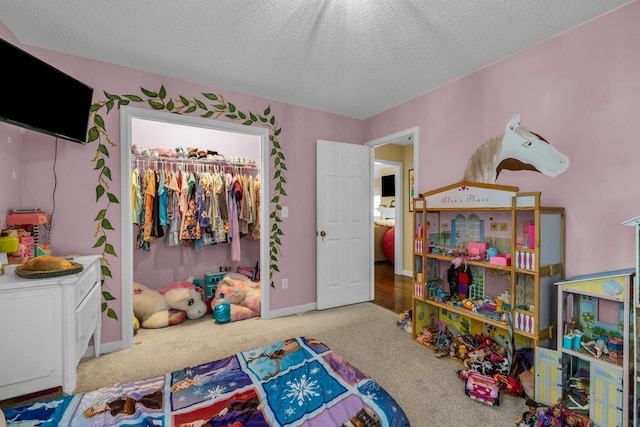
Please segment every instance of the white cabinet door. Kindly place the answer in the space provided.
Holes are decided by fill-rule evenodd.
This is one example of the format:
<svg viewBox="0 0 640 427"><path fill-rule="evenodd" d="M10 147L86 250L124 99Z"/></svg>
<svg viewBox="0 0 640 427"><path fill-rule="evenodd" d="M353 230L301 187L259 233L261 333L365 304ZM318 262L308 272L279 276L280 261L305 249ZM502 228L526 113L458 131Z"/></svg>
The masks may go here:
<svg viewBox="0 0 640 427"><path fill-rule="evenodd" d="M0 399L19 395L60 385L63 377L62 360L61 289L57 285L31 289L11 291L3 294L0 300L0 339L3 349L0 353Z"/></svg>

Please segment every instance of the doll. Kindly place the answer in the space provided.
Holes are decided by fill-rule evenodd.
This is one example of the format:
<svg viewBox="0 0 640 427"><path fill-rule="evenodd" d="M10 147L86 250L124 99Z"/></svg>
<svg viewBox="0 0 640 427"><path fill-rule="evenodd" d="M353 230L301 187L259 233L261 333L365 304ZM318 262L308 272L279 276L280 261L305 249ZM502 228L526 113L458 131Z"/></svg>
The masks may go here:
<svg viewBox="0 0 640 427"><path fill-rule="evenodd" d="M528 411L525 412L517 419L516 424L517 427L537 427L539 422L538 409L541 405L533 400L528 398L525 403L528 407Z"/></svg>
<svg viewBox="0 0 640 427"><path fill-rule="evenodd" d="M544 424L538 424L541 425L553 427L565 427L564 418L564 413L562 405L559 401L558 403L550 407L543 415L543 420Z"/></svg>

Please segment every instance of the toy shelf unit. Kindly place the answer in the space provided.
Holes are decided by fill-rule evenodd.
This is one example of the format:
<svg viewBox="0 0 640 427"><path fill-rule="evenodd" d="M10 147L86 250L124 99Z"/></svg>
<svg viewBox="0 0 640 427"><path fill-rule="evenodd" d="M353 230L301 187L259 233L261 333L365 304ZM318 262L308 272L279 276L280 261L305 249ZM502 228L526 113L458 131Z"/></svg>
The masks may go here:
<svg viewBox="0 0 640 427"><path fill-rule="evenodd" d="M413 340L433 350L433 344L424 339L425 330L489 336L503 346L510 339L507 319L511 320L516 346L530 348L549 343L555 323L556 302L553 284L564 277L564 208L540 207L540 193L519 193L517 187L463 181L425 193L414 200L414 269Z"/></svg>
<svg viewBox="0 0 640 427"><path fill-rule="evenodd" d="M630 308L634 313L631 317L634 321L632 326L630 326L634 353L634 358L630 358L630 363L633 367L633 375L635 379L633 387L633 398L629 413L632 413L633 425L638 426L640 422L640 329L639 325L640 319L640 289L639 285L640 271L640 215L622 223L623 225L634 227L635 235L635 273L633 283L633 296Z"/></svg>
<svg viewBox="0 0 640 427"><path fill-rule="evenodd" d="M623 269L578 276L557 282L558 306L558 325L562 327L562 332L557 335L557 350L536 349L536 353L546 353L539 358L548 366L536 366L536 400L542 403L553 404L560 398L566 407L590 418L596 426L630 426L629 398L633 393L632 378L629 374L633 364L632 325L635 316L632 301L634 269ZM544 381L551 369L562 373L553 381Z"/></svg>

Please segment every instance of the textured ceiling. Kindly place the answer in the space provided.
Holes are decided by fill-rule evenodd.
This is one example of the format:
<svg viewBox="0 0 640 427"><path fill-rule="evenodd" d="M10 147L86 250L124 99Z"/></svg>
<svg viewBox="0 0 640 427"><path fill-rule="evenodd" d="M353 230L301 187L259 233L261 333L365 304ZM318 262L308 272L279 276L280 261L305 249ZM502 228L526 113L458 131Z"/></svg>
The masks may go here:
<svg viewBox="0 0 640 427"><path fill-rule="evenodd" d="M355 118L365 119L628 3L627 0L253 0L1 0L0 18L21 43L244 93Z"/></svg>

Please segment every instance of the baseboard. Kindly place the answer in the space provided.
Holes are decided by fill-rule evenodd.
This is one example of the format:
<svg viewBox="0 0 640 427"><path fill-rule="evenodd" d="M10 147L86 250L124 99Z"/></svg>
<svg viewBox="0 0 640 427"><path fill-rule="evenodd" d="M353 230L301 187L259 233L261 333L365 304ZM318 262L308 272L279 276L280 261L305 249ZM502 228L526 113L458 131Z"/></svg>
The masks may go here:
<svg viewBox="0 0 640 427"><path fill-rule="evenodd" d="M309 304L301 305L279 310L273 310L268 313L267 317L263 317L263 319L273 319L275 318L298 314L303 314L307 312L317 310L317 303L311 303Z"/></svg>
<svg viewBox="0 0 640 427"><path fill-rule="evenodd" d="M122 341L113 341L115 342L103 343L100 345L100 349L101 355L104 354L111 353L123 350ZM95 357L95 353L94 346L89 346L86 351L82 358L91 358Z"/></svg>
<svg viewBox="0 0 640 427"><path fill-rule="evenodd" d="M273 319L293 315L300 315L310 311L315 311L317 308L316 302L308 304L285 308L287 309L276 310L269 312L266 317L261 317L264 319ZM113 341L115 342L102 343L100 347L101 354L111 353L123 350L122 341ZM84 358L94 357L95 354L93 346L89 346L83 357Z"/></svg>

